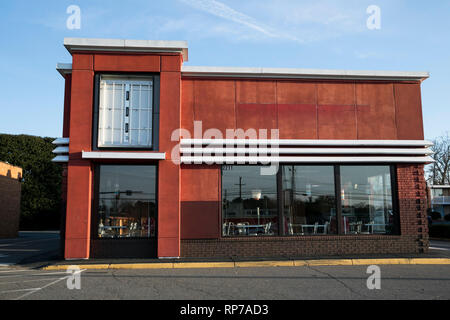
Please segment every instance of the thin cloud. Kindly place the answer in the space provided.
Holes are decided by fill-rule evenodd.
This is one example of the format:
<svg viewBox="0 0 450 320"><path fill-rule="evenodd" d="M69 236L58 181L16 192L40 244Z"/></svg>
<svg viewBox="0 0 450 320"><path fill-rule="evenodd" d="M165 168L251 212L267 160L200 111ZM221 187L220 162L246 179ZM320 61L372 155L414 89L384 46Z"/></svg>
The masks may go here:
<svg viewBox="0 0 450 320"><path fill-rule="evenodd" d="M230 7L221 2L214 0L178 0L194 8L208 13L218 17L238 23L272 38L283 38L301 42L300 40L290 35L284 33L280 33L268 27L263 25L253 18Z"/></svg>

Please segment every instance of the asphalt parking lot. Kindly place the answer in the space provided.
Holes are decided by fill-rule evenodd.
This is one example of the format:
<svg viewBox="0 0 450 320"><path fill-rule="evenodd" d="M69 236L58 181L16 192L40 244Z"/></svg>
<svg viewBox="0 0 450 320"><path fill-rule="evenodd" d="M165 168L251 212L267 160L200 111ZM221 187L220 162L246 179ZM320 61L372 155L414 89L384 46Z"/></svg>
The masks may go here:
<svg viewBox="0 0 450 320"><path fill-rule="evenodd" d="M51 233L21 233L20 239L0 240L0 300L92 300L96 299L123 300L206 300L254 300L343 299L350 300L381 299L398 300L396 299L445 300L450 299L450 265L380 265L381 277L381 289L369 290L367 286L368 277L367 266L319 266L283 267L190 269L116 270L79 270L79 280L80 288L73 288L76 283L74 276L64 271L45 271L38 268L59 254L59 234ZM450 257L450 242L442 241L431 241L431 255L441 257Z"/></svg>
<svg viewBox="0 0 450 320"><path fill-rule="evenodd" d="M30 263L49 260L59 257L60 251L60 237L59 232L54 232L51 231L47 232L20 232L18 238L14 239L0 239L0 267L29 264Z"/></svg>
<svg viewBox="0 0 450 320"><path fill-rule="evenodd" d="M222 300L255 300L340 299L353 300L376 299L413 299L428 300L441 299L446 300L450 299L450 265L400 265L398 266L381 266L381 289L369 290L367 286L367 267L356 266L308 267L233 268L229 269L200 269L132 270L89 270L80 272L80 289L74 288L75 281L64 271L51 272L28 269L17 269L5 268L0 270L0 300L87 300L98 299L121 300L135 299L158 300L201 300L205 299ZM72 290L67 287L68 279Z"/></svg>

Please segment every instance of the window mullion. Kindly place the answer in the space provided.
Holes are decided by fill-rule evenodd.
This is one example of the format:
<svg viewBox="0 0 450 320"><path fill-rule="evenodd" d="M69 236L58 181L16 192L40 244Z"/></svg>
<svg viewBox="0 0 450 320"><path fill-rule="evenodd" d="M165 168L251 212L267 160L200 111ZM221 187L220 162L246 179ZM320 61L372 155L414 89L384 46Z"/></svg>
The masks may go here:
<svg viewBox="0 0 450 320"><path fill-rule="evenodd" d="M336 219L338 236L343 234L342 229L342 203L341 186L340 171L340 167L341 166L335 165L335 184L336 214Z"/></svg>

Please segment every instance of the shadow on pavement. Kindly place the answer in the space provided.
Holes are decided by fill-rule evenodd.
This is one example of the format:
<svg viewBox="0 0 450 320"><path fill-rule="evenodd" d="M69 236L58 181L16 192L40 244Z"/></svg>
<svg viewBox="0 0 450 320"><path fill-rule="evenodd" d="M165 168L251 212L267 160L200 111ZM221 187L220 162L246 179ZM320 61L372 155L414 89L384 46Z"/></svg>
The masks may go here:
<svg viewBox="0 0 450 320"><path fill-rule="evenodd" d="M61 251L60 234L56 231L41 231L37 232L19 232L19 237L14 239L0 239L0 266L18 266L27 265L61 259Z"/></svg>

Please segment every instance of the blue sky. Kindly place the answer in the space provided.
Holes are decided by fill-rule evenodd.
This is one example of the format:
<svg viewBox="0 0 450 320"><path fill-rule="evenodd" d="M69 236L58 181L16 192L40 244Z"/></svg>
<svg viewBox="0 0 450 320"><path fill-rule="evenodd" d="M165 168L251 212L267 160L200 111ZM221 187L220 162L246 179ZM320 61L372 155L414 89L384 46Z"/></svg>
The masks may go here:
<svg viewBox="0 0 450 320"><path fill-rule="evenodd" d="M88 0L5 1L0 4L0 33L3 40L0 55L0 133L23 134L57 137L61 136L64 92L64 81L55 70L56 62L71 62L71 57L63 46L63 37L120 38L162 40L188 40L190 60L186 65L271 67L368 70L427 71L431 76L422 86L425 133L427 139L432 139L450 130L450 1L379 0L317 0L313 1L291 0L135 0L120 1ZM78 5L81 10L81 30L70 30L66 28L67 8L71 5ZM378 5L381 10L381 30L369 30L365 24L369 16L366 11L369 5Z"/></svg>

